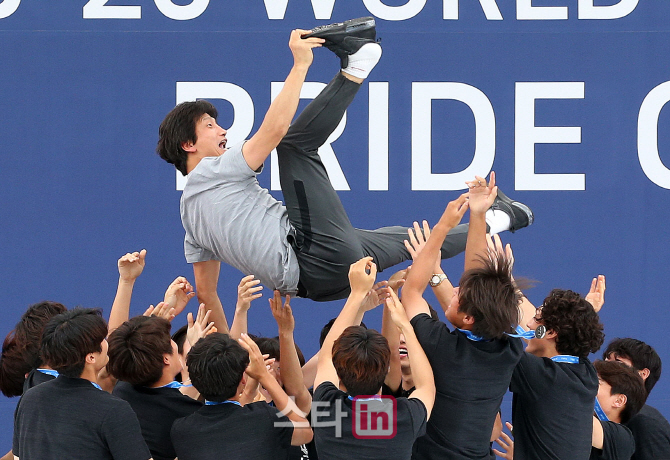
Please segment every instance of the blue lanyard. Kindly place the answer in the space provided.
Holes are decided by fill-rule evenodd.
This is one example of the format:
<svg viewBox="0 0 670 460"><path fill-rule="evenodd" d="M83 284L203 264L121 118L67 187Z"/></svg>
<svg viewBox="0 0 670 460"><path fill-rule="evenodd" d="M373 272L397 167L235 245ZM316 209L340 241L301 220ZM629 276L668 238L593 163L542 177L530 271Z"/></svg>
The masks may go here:
<svg viewBox="0 0 670 460"><path fill-rule="evenodd" d="M178 389L184 387L190 387L194 386L192 384L188 385L185 385L177 381L174 381L159 387L154 387L157 388L169 388Z"/></svg>
<svg viewBox="0 0 670 460"><path fill-rule="evenodd" d="M41 373L55 377L59 377L59 373L55 370L51 369L44 369L40 368L36 370L40 372L42 372Z"/></svg>
<svg viewBox="0 0 670 460"><path fill-rule="evenodd" d="M382 397L378 395L376 395L369 397L365 398L353 397L351 395L347 395L348 399L352 401L355 399L357 401L373 401L371 400L381 401L382 399Z"/></svg>
<svg viewBox="0 0 670 460"><path fill-rule="evenodd" d="M598 419L601 421L609 421L608 417L607 416L601 406L597 398L595 400L595 405L594 410Z"/></svg>
<svg viewBox="0 0 670 460"><path fill-rule="evenodd" d="M91 384L99 390L102 390L101 386L98 384L94 382L91 382Z"/></svg>
<svg viewBox="0 0 670 460"><path fill-rule="evenodd" d="M521 326L517 325L516 330L517 334L512 334L508 333L507 335L511 337L521 338L524 339L528 339L528 340L536 338L536 334L535 330L531 330L525 331Z"/></svg>
<svg viewBox="0 0 670 460"><path fill-rule="evenodd" d="M555 362L566 363L578 364L580 359L576 356L568 355L558 355L551 358L551 360Z"/></svg>
<svg viewBox="0 0 670 460"><path fill-rule="evenodd" d="M234 404L241 407L241 405L239 401L230 400L222 401L211 401L205 400L205 405L211 406L212 405L218 405L230 403L228 404Z"/></svg>
<svg viewBox="0 0 670 460"><path fill-rule="evenodd" d="M481 341L485 341L488 340L483 337L479 336L478 336L474 334L470 331L457 328L457 330L463 333L469 340L478 342Z"/></svg>

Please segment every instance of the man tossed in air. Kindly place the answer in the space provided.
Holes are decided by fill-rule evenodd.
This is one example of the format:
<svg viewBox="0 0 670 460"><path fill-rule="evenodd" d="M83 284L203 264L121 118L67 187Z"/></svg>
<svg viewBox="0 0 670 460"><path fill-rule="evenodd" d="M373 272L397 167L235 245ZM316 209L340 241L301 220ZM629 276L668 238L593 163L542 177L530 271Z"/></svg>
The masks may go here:
<svg viewBox="0 0 670 460"><path fill-rule="evenodd" d="M158 154L188 177L181 201L181 217L186 233L184 246L187 262L193 263L198 296L212 311L212 319L218 323L215 313L221 306L216 291L221 261L257 278L268 288L320 301L343 299L349 294L348 270L351 263L370 255L380 271L410 258L404 244L408 228L399 226L368 230L354 229L329 179L317 150L336 128L363 81L378 62L382 52L380 45L376 43L375 20L367 17L305 30L293 30L288 43L294 58L294 64L279 95L272 103L258 131L248 140L237 145L226 146L226 130L216 124L217 111L208 101L186 102L178 105L166 116L159 129ZM340 57L342 69L291 125L299 101L301 88L313 59L312 49L324 45ZM489 212L491 231L517 230L534 222L529 208L502 195ZM266 189L261 188L256 178L274 147L278 154L280 181L286 205L273 198ZM442 258L452 257L464 250L468 225L461 225L452 230L442 247Z"/></svg>

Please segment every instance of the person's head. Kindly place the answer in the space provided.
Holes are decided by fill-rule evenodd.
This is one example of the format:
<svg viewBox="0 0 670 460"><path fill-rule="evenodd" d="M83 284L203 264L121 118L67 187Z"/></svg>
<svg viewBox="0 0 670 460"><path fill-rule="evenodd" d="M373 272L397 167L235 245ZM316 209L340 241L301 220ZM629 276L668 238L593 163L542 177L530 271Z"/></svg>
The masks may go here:
<svg viewBox="0 0 670 460"><path fill-rule="evenodd" d="M543 357L548 351L553 353L553 347L558 354L571 355L586 359L588 354L596 352L601 346L604 340L603 326L600 322L599 317L592 305L577 293L570 290L553 289L537 311L535 317L531 318L527 325L529 329L534 330L540 325L544 325L547 331L545 337L541 339L531 339L526 351Z"/></svg>
<svg viewBox="0 0 670 460"><path fill-rule="evenodd" d="M23 354L25 362L32 368L38 368L42 363L40 356L40 346L44 327L51 318L66 311L66 307L60 303L48 301L44 301L30 305L17 324L15 330L15 336L16 342Z"/></svg>
<svg viewBox="0 0 670 460"><path fill-rule="evenodd" d="M324 325L320 333L319 344L320 349L322 347L325 340L337 317L330 319L329 322ZM361 322L360 326L367 329L367 328L364 322Z"/></svg>
<svg viewBox="0 0 670 460"><path fill-rule="evenodd" d="M205 399L211 401L223 401L233 398L244 381L244 373L249 363L248 352L236 341L225 334L216 332L208 335L198 341L188 354L186 361L192 383Z"/></svg>
<svg viewBox="0 0 670 460"><path fill-rule="evenodd" d="M100 309L76 308L55 316L46 324L41 341L41 354L44 361L61 374L67 377L81 377L86 366L90 368L97 374L108 362L106 337L107 333L107 325L102 317Z"/></svg>
<svg viewBox="0 0 670 460"><path fill-rule="evenodd" d="M610 420L620 423L625 423L638 413L645 403L647 395L642 378L633 368L614 361L602 361L598 360L593 363L599 376L599 390L597 395L598 401Z"/></svg>
<svg viewBox="0 0 670 460"><path fill-rule="evenodd" d="M511 263L505 256L489 254L487 258L481 258L483 266L464 272L460 280L458 288L454 289L454 296L445 313L449 321L456 327L470 330L474 334L488 339L501 338L518 324L521 296L512 279L511 268Z"/></svg>
<svg viewBox="0 0 670 460"><path fill-rule="evenodd" d="M389 369L390 359L390 349L386 338L376 331L359 326L351 326L344 330L342 334L334 343L332 353L332 361L338 376L347 392L352 396L367 395L373 395L378 393L384 381Z"/></svg>
<svg viewBox="0 0 670 460"><path fill-rule="evenodd" d="M401 369L403 369L403 374L406 375L411 371L409 358L407 350L405 336L401 332L399 340L400 344L399 349L400 361ZM429 310L431 318L436 321L439 321L439 316L436 310L430 305L428 305Z"/></svg>
<svg viewBox="0 0 670 460"><path fill-rule="evenodd" d="M126 321L109 335L109 362L107 366L108 372L119 380L125 381L133 385L152 386L166 375L171 382L182 369L181 357L178 352L177 344L171 339L170 332L171 327L170 322L163 318L139 316Z"/></svg>
<svg viewBox="0 0 670 460"><path fill-rule="evenodd" d="M9 397L20 396L23 391L23 385L25 381L26 375L31 370L31 366L26 362L20 349L15 339L13 330L6 337L2 346L2 352L0 360L0 390L5 396Z"/></svg>
<svg viewBox="0 0 670 460"><path fill-rule="evenodd" d="M225 135L226 131L215 124L218 113L215 107L206 100L183 102L170 111L159 127L159 141L156 149L161 158L175 166L183 175L187 174L187 161L194 145L200 147L198 141L202 143L203 156L217 156L223 154L226 142Z"/></svg>
<svg viewBox="0 0 670 460"><path fill-rule="evenodd" d="M603 354L603 359L607 361L617 361L625 364L635 369L644 380L647 393L649 394L661 376L662 366L661 359L655 350L647 344L639 340L631 338L616 338L610 342Z"/></svg>

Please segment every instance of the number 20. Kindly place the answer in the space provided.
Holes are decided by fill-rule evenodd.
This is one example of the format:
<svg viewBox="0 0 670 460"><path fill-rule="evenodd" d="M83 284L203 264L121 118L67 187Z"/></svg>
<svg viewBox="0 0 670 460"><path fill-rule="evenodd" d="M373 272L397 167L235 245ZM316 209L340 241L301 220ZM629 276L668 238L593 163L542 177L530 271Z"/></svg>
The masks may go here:
<svg viewBox="0 0 670 460"><path fill-rule="evenodd" d="M141 6L122 6L106 5L109 0L90 0L83 6L83 19L141 19ZM189 5L177 5L170 0L153 0L160 12L170 19L179 20L188 20L193 19L199 16L205 11L209 4L209 0L193 0ZM11 0L17 3L17 8L20 0ZM4 3L8 2L13 3L9 0L5 0ZM2 11L0 11L0 17L2 17Z"/></svg>

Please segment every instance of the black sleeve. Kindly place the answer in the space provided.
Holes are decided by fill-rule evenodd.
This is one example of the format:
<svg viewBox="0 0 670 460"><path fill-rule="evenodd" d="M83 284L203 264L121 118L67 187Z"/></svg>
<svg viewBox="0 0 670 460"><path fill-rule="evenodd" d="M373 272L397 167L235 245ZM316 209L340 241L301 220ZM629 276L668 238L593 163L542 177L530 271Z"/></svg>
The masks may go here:
<svg viewBox="0 0 670 460"><path fill-rule="evenodd" d="M411 324L413 327L418 340L430 362L433 363L433 360L451 351L445 349L445 345L457 339L451 335L447 325L439 321L433 320L428 314L422 313L411 318Z"/></svg>
<svg viewBox="0 0 670 460"><path fill-rule="evenodd" d="M552 381L555 370L552 365L555 364L550 360L538 357L524 351L519 362L515 367L510 384L510 392L523 394L527 397L535 399L539 399L544 392L551 388L545 382Z"/></svg>
<svg viewBox="0 0 670 460"><path fill-rule="evenodd" d="M291 442L294 430L293 422L285 415L284 415L273 406L260 402L264 405L258 407L264 407L268 412L273 428L273 432L275 435L278 445L282 447L287 448L291 446Z"/></svg>
<svg viewBox="0 0 670 460"><path fill-rule="evenodd" d="M423 402L417 398L409 398L405 400L411 417L414 437L415 439L426 434L427 416L427 410Z"/></svg>
<svg viewBox="0 0 670 460"><path fill-rule="evenodd" d="M602 454L601 458L604 460L629 460L635 451L635 442L632 433L626 426L611 421L601 422L604 436Z"/></svg>
<svg viewBox="0 0 670 460"><path fill-rule="evenodd" d="M130 460L149 460L152 456L143 438L138 420L130 405L126 401L119 400L107 413L102 424L102 433L111 454L114 459Z"/></svg>

